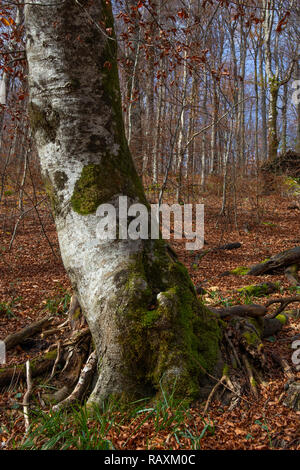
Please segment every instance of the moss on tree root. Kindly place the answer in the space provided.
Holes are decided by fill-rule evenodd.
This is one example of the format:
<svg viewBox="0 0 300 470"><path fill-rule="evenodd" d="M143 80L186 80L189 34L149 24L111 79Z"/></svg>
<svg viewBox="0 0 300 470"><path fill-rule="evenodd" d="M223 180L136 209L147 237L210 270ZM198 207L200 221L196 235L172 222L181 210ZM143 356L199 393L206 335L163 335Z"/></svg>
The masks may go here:
<svg viewBox="0 0 300 470"><path fill-rule="evenodd" d="M122 305L116 313L121 333L119 340L121 345L124 374L129 374L138 383L146 385L156 393L160 393L161 389L170 392L175 387L176 396L188 399L193 399L199 397L200 391L200 380L204 369L208 372L212 372L219 359L219 342L221 338L221 330L217 319L198 300L186 269L182 264L171 259L167 252L165 243L160 240L154 243L154 255L147 251L135 257L127 273L128 280L120 294L123 299L127 299L126 308Z"/></svg>

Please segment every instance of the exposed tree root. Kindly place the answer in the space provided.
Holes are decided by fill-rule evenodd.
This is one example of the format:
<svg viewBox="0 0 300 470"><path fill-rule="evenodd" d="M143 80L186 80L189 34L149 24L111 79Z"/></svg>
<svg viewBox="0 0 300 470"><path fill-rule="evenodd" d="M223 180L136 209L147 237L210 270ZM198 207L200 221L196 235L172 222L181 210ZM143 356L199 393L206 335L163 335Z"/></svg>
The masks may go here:
<svg viewBox="0 0 300 470"><path fill-rule="evenodd" d="M222 352L226 362L221 378L210 376L216 383L210 391L204 409L206 413L215 395L222 397L222 401L229 403L231 410L245 397L241 397L247 392L252 392L255 399L259 396L259 386L265 386L266 382L264 377L267 361L263 349L262 338L275 334L282 328L283 322L273 317L281 313L290 303L300 301L300 295L283 299L271 299L265 306L259 305L238 305L227 308L209 308L213 313L219 317L223 325ZM71 328L69 337L63 341L59 340L40 357L31 360L28 366L31 371L30 383L32 378L43 375L50 371L47 382L51 382L57 387L57 391L51 395L44 395L40 400L52 403L54 412L83 399L89 388L96 370L97 362L96 352L91 352L91 335L88 327L77 330L78 324L82 325L81 312L77 299L73 298L69 312L68 323L76 330ZM6 338L7 344L11 347L38 333L51 322L51 317L47 317ZM10 384L16 379L26 380L26 367L22 364L14 367L10 367L0 370L0 388ZM280 303L280 308L274 313L268 315L268 307L275 303ZM286 365L280 359L272 358L279 363L287 375ZM56 331L66 327L66 322L54 328ZM28 386L30 393L32 389Z"/></svg>
<svg viewBox="0 0 300 470"><path fill-rule="evenodd" d="M259 396L258 395L257 387L256 386L256 382L254 378L253 371L253 369L248 360L245 354L242 355L243 362L244 364L248 375L250 387L255 397Z"/></svg>
<svg viewBox="0 0 300 470"><path fill-rule="evenodd" d="M282 312L283 312L286 307L290 304L296 302L300 302L300 296L292 296L294 297L290 297L279 299L270 299L266 304L266 308L275 303L280 303L280 307L273 313L267 315L266 318L273 318L280 314Z"/></svg>
<svg viewBox="0 0 300 470"><path fill-rule="evenodd" d="M59 403L53 407L53 411L57 411L70 405L81 400L89 386L93 377L95 370L96 370L97 360L96 352L94 350L90 355L85 365L82 370L78 381L72 393L67 397Z"/></svg>
<svg viewBox="0 0 300 470"><path fill-rule="evenodd" d="M238 305L226 308L217 309L215 308L209 307L210 310L217 314L220 318L236 316L248 316L256 318L257 317L262 317L266 315L267 311L266 307L259 305L254 304L250 304L248 305Z"/></svg>

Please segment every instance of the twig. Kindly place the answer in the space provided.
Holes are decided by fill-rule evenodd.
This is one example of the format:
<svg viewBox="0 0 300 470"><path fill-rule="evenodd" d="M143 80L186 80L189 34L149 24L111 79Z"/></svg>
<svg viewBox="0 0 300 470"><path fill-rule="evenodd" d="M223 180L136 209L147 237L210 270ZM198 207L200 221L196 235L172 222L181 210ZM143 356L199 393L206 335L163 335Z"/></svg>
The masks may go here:
<svg viewBox="0 0 300 470"><path fill-rule="evenodd" d="M242 396L236 392L235 393L234 389L227 385L223 384L223 386L229 390L231 392L242 400L246 402L251 405L254 403L246 399ZM195 361L203 372L209 377L214 380L218 382L220 380L218 379L209 373L207 371L202 365L200 362L195 359ZM229 378L227 376L226 380L227 384L229 382Z"/></svg>
<svg viewBox="0 0 300 470"><path fill-rule="evenodd" d="M30 397L32 389L32 382L31 375L30 362L31 361L27 360L26 365L26 372L27 390L24 396L23 403L23 410L25 425L25 435L26 435L29 429L30 425L28 409L29 405Z"/></svg>
<svg viewBox="0 0 300 470"><path fill-rule="evenodd" d="M226 379L226 375L223 375L221 378L215 385L211 391L207 399L203 413L206 414L211 401L213 396L215 393L217 389Z"/></svg>
<svg viewBox="0 0 300 470"><path fill-rule="evenodd" d="M9 246L8 251L10 251L14 241L19 223L23 219L26 214L33 210L35 210L37 209L35 208L48 198L45 197L37 203L32 207L21 213L14 227L13 233L11 238Z"/></svg>

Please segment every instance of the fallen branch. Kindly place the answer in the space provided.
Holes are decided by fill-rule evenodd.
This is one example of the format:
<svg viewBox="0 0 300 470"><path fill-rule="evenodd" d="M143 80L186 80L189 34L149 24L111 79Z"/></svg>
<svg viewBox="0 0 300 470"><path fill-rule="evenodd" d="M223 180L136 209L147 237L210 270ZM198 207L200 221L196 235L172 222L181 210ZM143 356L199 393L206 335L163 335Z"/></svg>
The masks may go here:
<svg viewBox="0 0 300 470"><path fill-rule="evenodd" d="M251 276L255 276L262 275L279 271L282 271L289 266L294 265L300 263L300 246L297 246L292 249L286 250L278 254L273 256L268 260L259 264L252 266L248 272L247 275Z"/></svg>
<svg viewBox="0 0 300 470"><path fill-rule="evenodd" d="M4 340L5 345L7 350L8 350L19 344L28 338L40 332L44 328L50 324L54 317L48 315L48 316L38 321L33 323L18 331L7 336Z"/></svg>
<svg viewBox="0 0 300 470"><path fill-rule="evenodd" d="M204 256L210 253L213 253L224 250L232 250L240 248L242 246L241 243L237 242L233 243L231 243L220 246L214 247L203 251L195 255L194 263L198 263Z"/></svg>
<svg viewBox="0 0 300 470"><path fill-rule="evenodd" d="M52 368L56 358L57 354L57 349L53 349L52 351L49 351L43 355L35 358L30 361L31 367L31 371L32 379L43 374ZM14 379L21 380L26 380L26 369L25 364L18 364L18 365L1 369L0 370L0 388L11 384Z"/></svg>

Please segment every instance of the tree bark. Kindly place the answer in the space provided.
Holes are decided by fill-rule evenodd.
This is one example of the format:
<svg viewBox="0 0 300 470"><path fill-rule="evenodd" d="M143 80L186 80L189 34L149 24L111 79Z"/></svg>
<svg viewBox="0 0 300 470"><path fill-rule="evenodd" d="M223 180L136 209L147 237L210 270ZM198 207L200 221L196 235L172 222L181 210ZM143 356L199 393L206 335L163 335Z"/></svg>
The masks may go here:
<svg viewBox="0 0 300 470"><path fill-rule="evenodd" d="M113 395L126 401L159 393L161 389L171 390L175 382L177 395L191 398L199 396L203 378L203 370L212 371L218 361L220 330L216 319L198 300L186 270L170 252L163 240L101 240L96 237L98 219L95 214L99 204L110 203L117 206L119 195L127 196L131 202L147 203L128 148L123 125L116 55L117 45L113 31L113 18L109 2L102 0L92 2L67 0L56 6L49 6L48 0L41 0L41 6L26 3L27 53L29 65L30 109L31 126L34 133L46 187L52 203L63 262L91 331L98 358L98 379L89 400L90 405L99 404Z"/></svg>

